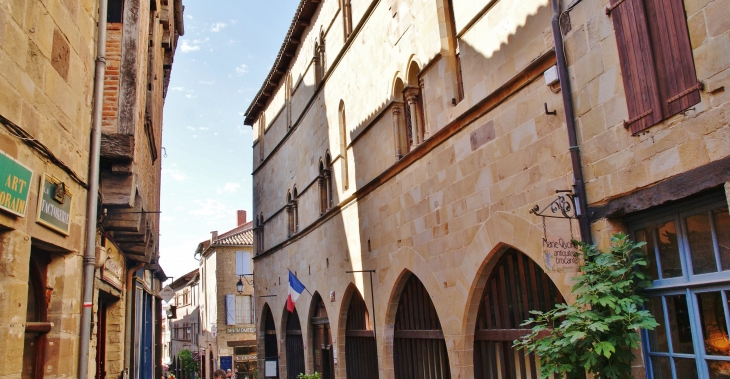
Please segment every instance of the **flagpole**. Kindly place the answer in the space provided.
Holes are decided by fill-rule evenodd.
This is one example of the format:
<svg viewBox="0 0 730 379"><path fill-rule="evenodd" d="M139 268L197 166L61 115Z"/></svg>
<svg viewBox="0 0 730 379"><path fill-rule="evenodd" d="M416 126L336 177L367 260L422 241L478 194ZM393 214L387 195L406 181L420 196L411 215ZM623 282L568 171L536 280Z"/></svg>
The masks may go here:
<svg viewBox="0 0 730 379"><path fill-rule="evenodd" d="M304 286L304 288L310 295L311 296L313 297L312 293L305 287L307 286ZM289 273L291 273L296 278L298 279L296 280L299 280L297 276L292 272L288 268Z"/></svg>

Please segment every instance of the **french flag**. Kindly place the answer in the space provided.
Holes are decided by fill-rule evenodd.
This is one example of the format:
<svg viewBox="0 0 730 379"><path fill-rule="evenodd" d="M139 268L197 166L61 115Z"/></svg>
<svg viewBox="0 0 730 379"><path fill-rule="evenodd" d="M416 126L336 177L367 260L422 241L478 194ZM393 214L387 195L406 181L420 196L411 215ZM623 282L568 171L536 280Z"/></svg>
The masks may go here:
<svg viewBox="0 0 730 379"><path fill-rule="evenodd" d="M287 308L290 313L293 313L295 309L295 304L299 296L306 288L297 278L290 270L289 272L289 285L287 303Z"/></svg>

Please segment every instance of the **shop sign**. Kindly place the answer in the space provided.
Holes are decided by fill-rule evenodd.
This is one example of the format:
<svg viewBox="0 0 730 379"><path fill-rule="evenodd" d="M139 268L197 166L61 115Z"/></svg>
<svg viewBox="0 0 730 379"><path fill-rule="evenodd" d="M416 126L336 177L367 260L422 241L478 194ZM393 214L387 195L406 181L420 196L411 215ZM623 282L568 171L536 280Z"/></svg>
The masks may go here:
<svg viewBox="0 0 730 379"><path fill-rule="evenodd" d="M228 328L227 329L227 333L255 333L256 331L255 327L237 327L239 328L234 327L230 327Z"/></svg>
<svg viewBox="0 0 730 379"><path fill-rule="evenodd" d="M240 355L236 356L236 361L253 361L257 360L257 355Z"/></svg>
<svg viewBox="0 0 730 379"><path fill-rule="evenodd" d="M264 374L266 378L275 377L277 377L277 361L275 360L267 360L266 359L265 364Z"/></svg>
<svg viewBox="0 0 730 379"><path fill-rule="evenodd" d="M164 302L169 303L171 299L175 296L175 291L169 286L171 285L167 285L159 292L159 296Z"/></svg>
<svg viewBox="0 0 730 379"><path fill-rule="evenodd" d="M70 216L73 196L69 191L66 185L59 180L46 174L42 175L40 184L41 194L39 197L37 222L63 234L68 236L70 229Z"/></svg>
<svg viewBox="0 0 730 379"><path fill-rule="evenodd" d="M29 193L29 189L33 174L33 171L24 165L0 151L0 209L25 218Z"/></svg>
<svg viewBox="0 0 730 379"><path fill-rule="evenodd" d="M543 253L547 269L551 272L577 272L581 263L580 252L573 244L570 238L550 236L546 236L542 239Z"/></svg>
<svg viewBox="0 0 730 379"><path fill-rule="evenodd" d="M118 248L108 239L106 241L107 259L102 268L101 273L101 277L104 282L106 282L121 291L123 286L124 266L124 261Z"/></svg>

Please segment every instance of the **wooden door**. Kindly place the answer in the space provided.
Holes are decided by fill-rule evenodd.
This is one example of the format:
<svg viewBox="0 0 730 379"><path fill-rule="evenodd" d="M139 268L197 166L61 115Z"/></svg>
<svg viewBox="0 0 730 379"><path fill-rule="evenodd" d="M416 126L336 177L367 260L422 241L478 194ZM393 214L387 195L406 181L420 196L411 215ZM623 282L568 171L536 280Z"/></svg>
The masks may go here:
<svg viewBox="0 0 730 379"><path fill-rule="evenodd" d="M348 379L378 379L378 363L375 337L365 303L359 292L355 291L350 302L347 315L345 352L346 358L346 371Z"/></svg>
<svg viewBox="0 0 730 379"><path fill-rule="evenodd" d="M95 379L105 379L106 377L105 363L106 359L106 331L107 323L106 321L107 305L104 301L99 301L97 315L97 337L96 360L96 372Z"/></svg>
<svg viewBox="0 0 730 379"><path fill-rule="evenodd" d="M332 341L330 327L327 312L323 301L319 294L315 294L314 304L316 308L313 311L313 316L310 321L313 334L313 344L312 348L313 352L314 370L322 374L322 379L334 379L334 357L331 353L332 349Z"/></svg>
<svg viewBox="0 0 730 379"><path fill-rule="evenodd" d="M287 321L286 340L286 347L287 379L297 379L298 375L305 372L304 357L304 350L303 345L302 332L298 314L295 308L294 313L289 313Z"/></svg>
<svg viewBox="0 0 730 379"><path fill-rule="evenodd" d="M451 378L448 355L440 322L433 303L428 293L422 283L415 275L411 275L407 280L399 301L396 317L394 336L394 359L395 377L399 379L444 379Z"/></svg>
<svg viewBox="0 0 730 379"><path fill-rule="evenodd" d="M481 299L477 316L474 343L474 359L475 379L539 379L539 367L535 356L512 348L513 341L531 332L520 325L523 321L531 317L530 310L549 311L556 304L564 301L560 293L545 272L527 256L511 248L500 259L487 280Z"/></svg>
<svg viewBox="0 0 730 379"><path fill-rule="evenodd" d="M278 378L278 350L275 323L272 315L270 310L267 305L264 314L265 319L264 342L264 361L271 360L276 360L277 364L277 373L276 378Z"/></svg>

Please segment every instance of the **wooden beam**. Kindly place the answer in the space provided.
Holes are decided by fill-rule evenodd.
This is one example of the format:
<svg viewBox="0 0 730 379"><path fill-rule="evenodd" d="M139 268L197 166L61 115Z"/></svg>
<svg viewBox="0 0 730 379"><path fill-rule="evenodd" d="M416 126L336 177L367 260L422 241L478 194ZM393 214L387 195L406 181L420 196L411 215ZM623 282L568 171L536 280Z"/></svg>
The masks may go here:
<svg viewBox="0 0 730 379"><path fill-rule="evenodd" d="M632 193L613 199L602 205L589 206L589 214L591 220L620 217L631 213L640 211L672 201L678 200L703 191L719 187L730 181L730 156L677 175L666 180L638 190Z"/></svg>
<svg viewBox="0 0 730 379"><path fill-rule="evenodd" d="M347 330L346 332L346 336L349 337L363 337L374 338L374 332L371 330Z"/></svg>
<svg viewBox="0 0 730 379"><path fill-rule="evenodd" d="M413 339L444 339L443 331L439 330L396 330L394 333L394 338Z"/></svg>

